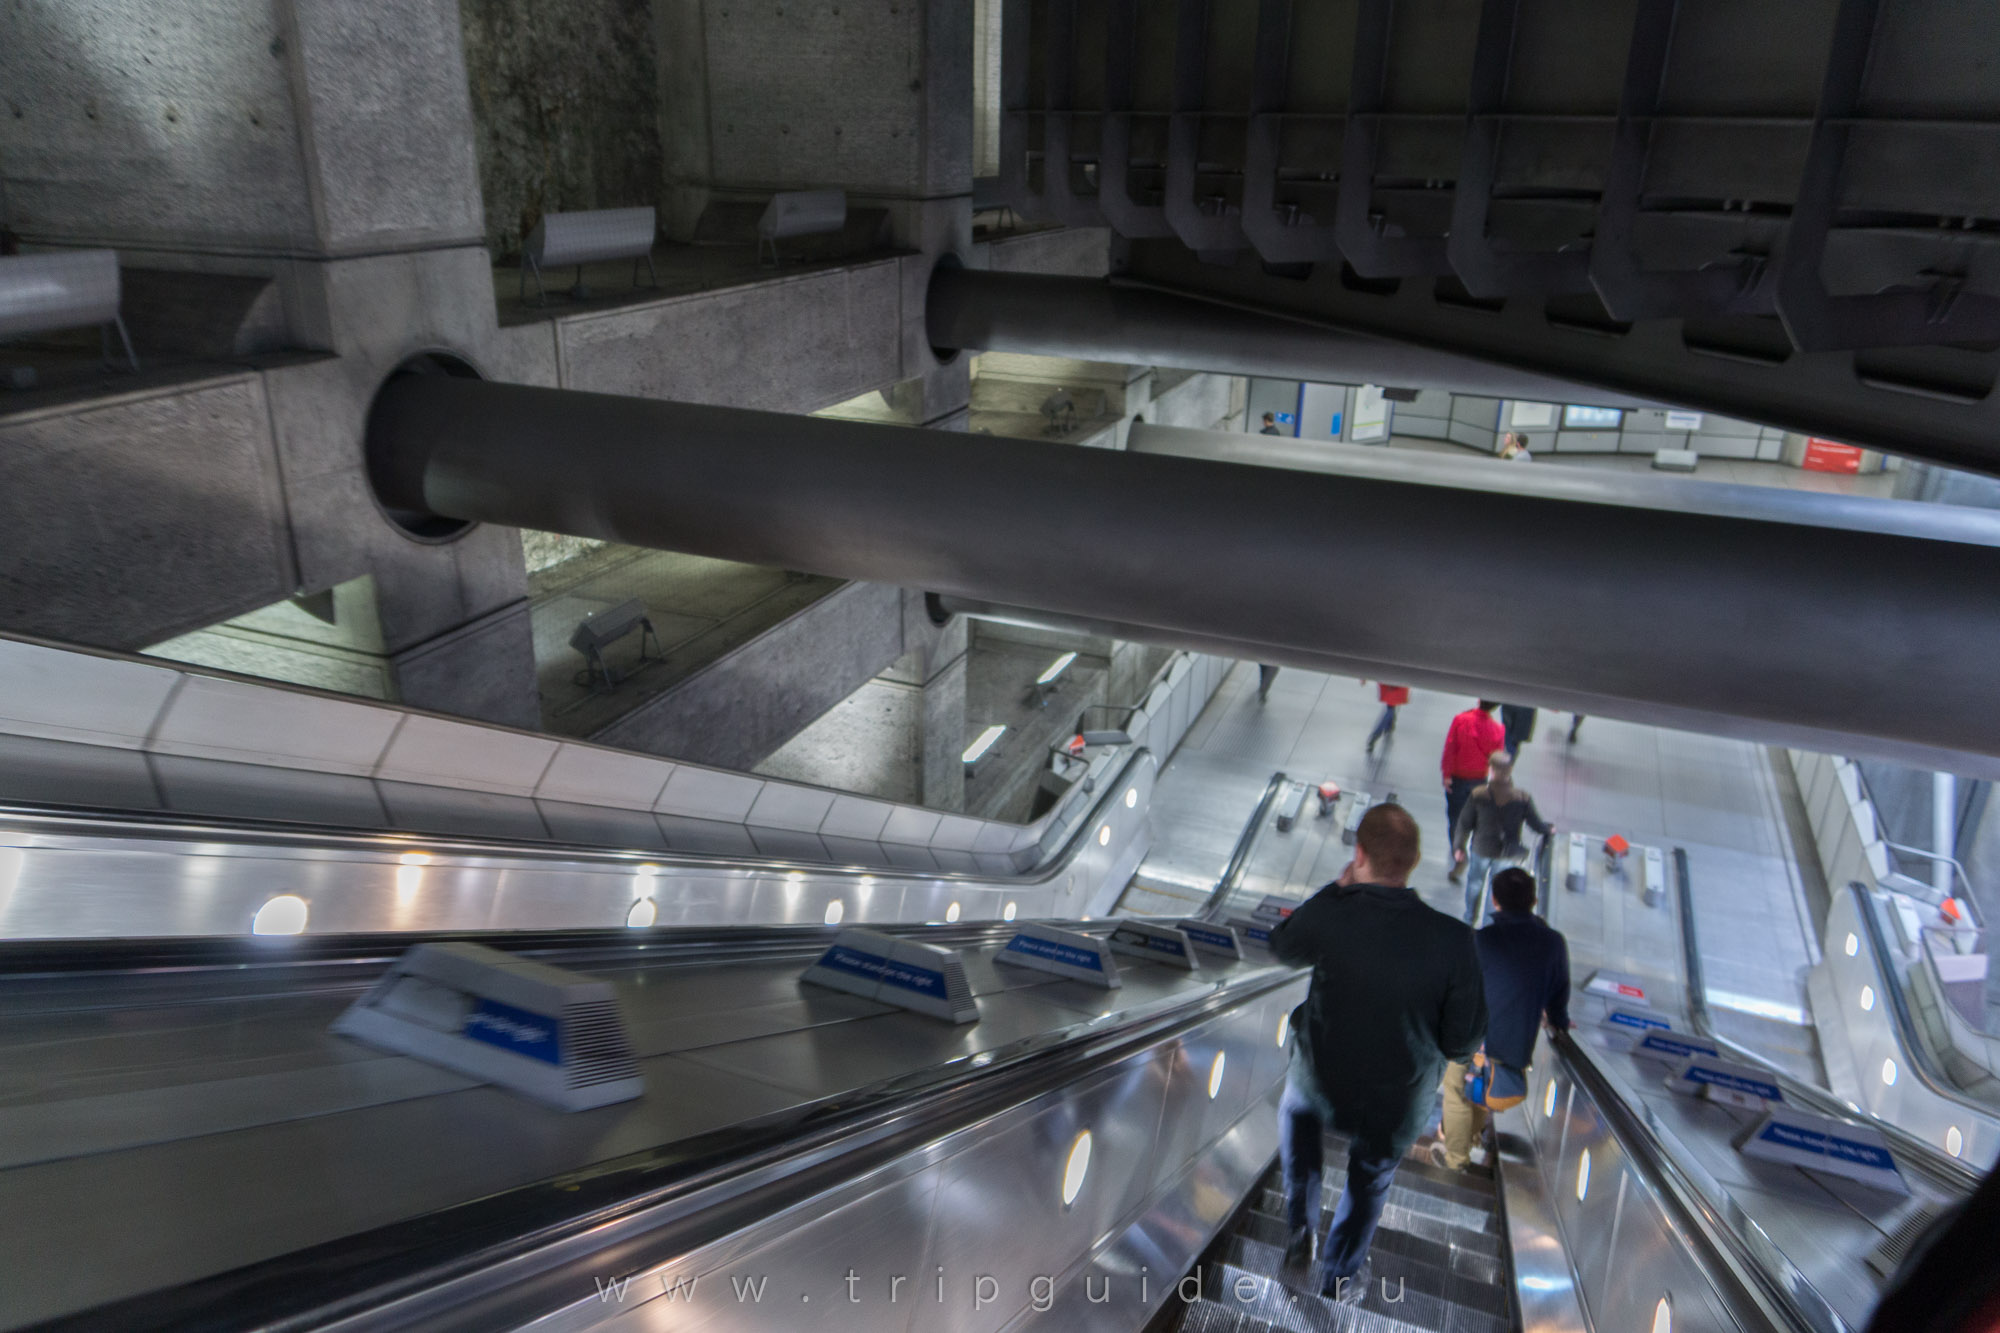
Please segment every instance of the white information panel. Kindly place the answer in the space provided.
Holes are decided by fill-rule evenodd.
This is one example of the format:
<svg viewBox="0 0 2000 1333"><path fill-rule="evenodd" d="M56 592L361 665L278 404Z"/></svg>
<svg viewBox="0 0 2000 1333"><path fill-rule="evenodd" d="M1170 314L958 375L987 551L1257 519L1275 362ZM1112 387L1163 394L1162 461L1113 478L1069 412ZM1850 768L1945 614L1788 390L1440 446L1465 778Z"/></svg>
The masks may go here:
<svg viewBox="0 0 2000 1333"><path fill-rule="evenodd" d="M1197 970L1198 966L1193 947L1186 933L1178 927L1129 920L1119 922L1110 939L1111 948L1116 952L1145 959L1165 966L1188 970Z"/></svg>
<svg viewBox="0 0 2000 1333"><path fill-rule="evenodd" d="M1773 1106L1737 1143L1738 1150L1748 1156L1839 1176L1899 1194L1910 1193L1881 1134L1870 1128L1814 1114L1786 1106Z"/></svg>
<svg viewBox="0 0 2000 1333"><path fill-rule="evenodd" d="M1042 924L1027 924L1020 927L1013 939L996 954L994 962L1030 968L1107 988L1117 988L1122 985L1116 963L1104 941L1091 935Z"/></svg>

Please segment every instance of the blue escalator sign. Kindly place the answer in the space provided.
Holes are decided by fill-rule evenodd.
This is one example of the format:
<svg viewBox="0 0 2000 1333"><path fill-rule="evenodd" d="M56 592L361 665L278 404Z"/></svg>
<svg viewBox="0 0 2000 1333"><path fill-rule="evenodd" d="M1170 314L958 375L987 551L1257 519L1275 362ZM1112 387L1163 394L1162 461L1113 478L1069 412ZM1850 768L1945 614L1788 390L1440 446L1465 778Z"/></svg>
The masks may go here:
<svg viewBox="0 0 2000 1333"><path fill-rule="evenodd" d="M1683 1076L1688 1083L1709 1084L1759 1097L1767 1101L1780 1102L1784 1100L1782 1092L1775 1084L1742 1076L1720 1069L1705 1066L1697 1062L1690 1064Z"/></svg>
<svg viewBox="0 0 2000 1333"><path fill-rule="evenodd" d="M1672 1032L1672 1024L1663 1018L1635 1013L1631 1011L1614 1009L1609 1012L1604 1020L1607 1025L1647 1031ZM1703 1047L1699 1053L1716 1053L1713 1048ZM1698 1053L1694 1049L1678 1052L1683 1055Z"/></svg>
<svg viewBox="0 0 2000 1333"><path fill-rule="evenodd" d="M1697 1057L1717 1058L1721 1052L1714 1045L1665 1032L1651 1032L1638 1044L1641 1050L1676 1060Z"/></svg>
<svg viewBox="0 0 2000 1333"><path fill-rule="evenodd" d="M940 999L946 996L945 978L941 972L835 944L819 961L819 966L862 976L881 983Z"/></svg>
<svg viewBox="0 0 2000 1333"><path fill-rule="evenodd" d="M481 999L466 1017L461 1030L463 1036L524 1056L551 1064L560 1064L559 1026L556 1019L516 1008L490 999Z"/></svg>
<svg viewBox="0 0 2000 1333"><path fill-rule="evenodd" d="M1886 1149L1877 1145L1810 1130L1773 1119L1758 1134L1758 1139L1782 1147L1832 1158L1879 1170L1896 1171L1895 1163Z"/></svg>
<svg viewBox="0 0 2000 1333"><path fill-rule="evenodd" d="M1181 927L1193 941L1226 951L1233 952L1235 947L1235 939L1227 932L1204 928L1196 924L1184 922Z"/></svg>
<svg viewBox="0 0 2000 1333"><path fill-rule="evenodd" d="M1114 942L1136 948L1180 958L1186 957L1186 948L1179 940L1121 927L1111 936Z"/></svg>
<svg viewBox="0 0 2000 1333"><path fill-rule="evenodd" d="M1097 952L1025 934L1017 934L1002 951L1039 957L1071 966L1099 972L1103 971L1103 962Z"/></svg>

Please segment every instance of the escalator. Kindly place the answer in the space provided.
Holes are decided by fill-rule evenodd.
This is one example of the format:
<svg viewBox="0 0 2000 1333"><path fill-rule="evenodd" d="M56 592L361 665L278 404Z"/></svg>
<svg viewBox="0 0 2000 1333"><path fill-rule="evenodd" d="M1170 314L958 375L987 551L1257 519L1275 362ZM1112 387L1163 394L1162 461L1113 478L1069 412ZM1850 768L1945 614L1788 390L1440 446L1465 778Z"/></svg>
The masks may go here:
<svg viewBox="0 0 2000 1333"><path fill-rule="evenodd" d="M1603 1042L1603 1001L1579 996L1576 1031L1544 1043L1523 1106L1499 1115L1491 1175L1446 1173L1415 1157L1402 1165L1373 1252L1374 1287L1358 1309L1329 1306L1283 1266L1272 1163L1291 1012L1307 979L1259 953L1185 969L1123 955L1115 991L994 962L1021 922L1046 914L1065 928L1106 934L1054 897L1086 848L1144 843L1142 831L1092 837L1127 801L1134 754L1103 770L1088 817L1054 860L1019 877L509 844L432 837L414 863L403 836L17 811L8 886L92 903L95 937L0 943L0 1215L13 1222L0 1262L0 1327L356 1329L995 1328L1264 1330L1861 1328L1902 1254L1977 1181L1966 1165L1773 1071L1790 1103L1867 1122L1887 1138L1910 1192L1899 1196L1741 1157L1734 1146L1755 1113L1666 1091L1660 1070ZM331 1036L328 1025L411 944L475 939L612 984L647 1086L640 1100L567 1115L455 1074ZM1542 904L1572 939L1578 983L1615 961L1686 1031L1708 1033L1686 870L1665 904L1553 891L1541 859ZM872 928L953 950L963 962L980 1018L955 1026L800 981L837 934L835 904ZM274 938L201 932L287 885L365 925ZM1268 886L1243 874L1282 787L1272 783L1213 898L1226 917ZM140 915L195 923L184 933L117 939L116 892L158 896ZM674 892L715 913L765 914L773 924L704 925L670 920ZM1328 1139L1325 1218L1338 1200L1345 1144ZM658 924L633 920L636 902L655 901ZM581 904L601 926L569 929ZM177 869L133 880L135 864Z"/></svg>
<svg viewBox="0 0 2000 1333"><path fill-rule="evenodd" d="M1439 1169L1414 1149L1399 1168L1371 1248L1367 1289L1354 1309L1343 1309L1319 1295L1313 1274L1283 1265L1287 1233L1282 1186L1276 1169L1267 1174L1200 1265L1194 1296L1170 1327L1189 1333L1231 1333L1264 1328L1307 1331L1356 1327L1391 1333L1406 1329L1451 1330L1455 1333L1503 1333L1516 1326L1511 1301L1503 1215L1492 1177ZM1329 1134L1322 1216L1331 1217L1344 1182L1345 1138Z"/></svg>

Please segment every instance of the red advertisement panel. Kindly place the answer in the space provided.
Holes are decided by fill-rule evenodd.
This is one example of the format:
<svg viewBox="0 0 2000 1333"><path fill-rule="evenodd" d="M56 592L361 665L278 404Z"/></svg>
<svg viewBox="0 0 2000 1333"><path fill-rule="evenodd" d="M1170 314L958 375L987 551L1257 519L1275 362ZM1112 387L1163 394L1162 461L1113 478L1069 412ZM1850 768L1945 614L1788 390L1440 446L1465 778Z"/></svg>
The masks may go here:
<svg viewBox="0 0 2000 1333"><path fill-rule="evenodd" d="M1859 448L1816 437L1809 437L1801 466L1806 470L1833 473L1858 473L1863 450Z"/></svg>

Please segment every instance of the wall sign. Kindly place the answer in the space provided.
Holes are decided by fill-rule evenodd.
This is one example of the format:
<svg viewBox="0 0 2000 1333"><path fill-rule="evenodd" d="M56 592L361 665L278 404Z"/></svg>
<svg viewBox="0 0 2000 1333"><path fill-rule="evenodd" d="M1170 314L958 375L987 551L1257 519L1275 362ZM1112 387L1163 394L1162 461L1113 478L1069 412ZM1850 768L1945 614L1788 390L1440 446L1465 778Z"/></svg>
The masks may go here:
<svg viewBox="0 0 2000 1333"><path fill-rule="evenodd" d="M1702 427L1704 413L1670 409L1665 412L1665 429L1672 431L1699 431Z"/></svg>

